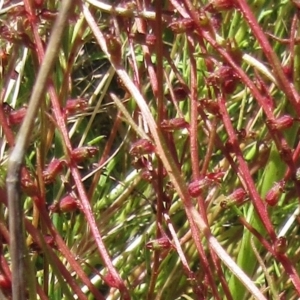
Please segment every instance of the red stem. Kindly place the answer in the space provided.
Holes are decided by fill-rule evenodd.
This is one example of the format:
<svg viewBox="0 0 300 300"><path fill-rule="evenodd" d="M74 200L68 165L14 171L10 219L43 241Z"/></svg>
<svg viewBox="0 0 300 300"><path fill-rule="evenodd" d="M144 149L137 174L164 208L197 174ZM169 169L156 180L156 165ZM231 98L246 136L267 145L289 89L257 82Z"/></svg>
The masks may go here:
<svg viewBox="0 0 300 300"><path fill-rule="evenodd" d="M278 58L270 44L267 38L265 33L259 25L256 18L253 14L249 6L245 0L236 0L236 4L242 12L244 18L247 22L249 26L252 30L252 32L262 48L262 49L272 68L273 73L278 82L280 87L294 107L297 112L298 116L300 116L299 94L298 94L293 85L289 82L284 73L280 62Z"/></svg>
<svg viewBox="0 0 300 300"><path fill-rule="evenodd" d="M88 223L90 227L100 254L111 275L119 288L123 292L126 299L130 298L128 291L123 281L117 271L113 265L98 229L91 207L82 183L81 176L78 170L77 165L72 162L71 161L69 166L74 180L77 187L77 190L82 203L82 208ZM52 83L49 83L48 90L53 108L53 112L60 131L63 137L63 139L68 150L67 156L72 152L72 148L64 118L61 110L60 103L59 99L57 95L54 87ZM44 56L44 51L41 39L39 34L38 27L35 23L31 23L35 43L37 47L37 51L40 63L41 63ZM27 0L25 0L24 3L26 10L30 16L34 16L34 11L31 6L31 3Z"/></svg>

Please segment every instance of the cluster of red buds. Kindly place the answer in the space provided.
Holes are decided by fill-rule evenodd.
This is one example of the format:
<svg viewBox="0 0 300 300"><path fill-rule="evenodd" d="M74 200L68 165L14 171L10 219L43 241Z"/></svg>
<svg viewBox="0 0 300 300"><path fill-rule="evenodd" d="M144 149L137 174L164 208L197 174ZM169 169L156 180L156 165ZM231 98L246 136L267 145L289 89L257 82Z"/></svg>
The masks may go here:
<svg viewBox="0 0 300 300"><path fill-rule="evenodd" d="M147 139L141 139L132 144L132 145L129 151L130 155L133 156L133 165L136 169L140 169L144 171L142 171L142 175L143 179L149 182L151 182L153 178L154 174L153 167L152 168L151 158L148 156L155 152L155 147L151 141Z"/></svg>
<svg viewBox="0 0 300 300"><path fill-rule="evenodd" d="M207 85L219 86L220 89L223 93L228 94L232 94L235 90L239 82L239 78L236 73L234 69L232 67L223 65L224 66L221 66L212 74L210 76L207 80Z"/></svg>

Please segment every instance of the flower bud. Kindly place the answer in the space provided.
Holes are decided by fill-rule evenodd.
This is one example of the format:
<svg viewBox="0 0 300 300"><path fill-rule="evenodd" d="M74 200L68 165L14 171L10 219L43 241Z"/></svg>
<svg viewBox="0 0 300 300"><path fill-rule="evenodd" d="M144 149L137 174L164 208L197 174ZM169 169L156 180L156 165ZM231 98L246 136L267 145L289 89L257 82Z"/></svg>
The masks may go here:
<svg viewBox="0 0 300 300"><path fill-rule="evenodd" d="M186 89L184 87L180 86L175 86L177 87L174 87L173 91L175 99L175 100L179 102L184 100L188 97L188 93ZM172 101L171 94L170 94L169 93L165 95L165 96L168 101Z"/></svg>
<svg viewBox="0 0 300 300"><path fill-rule="evenodd" d="M189 127L189 123L188 123L183 119L185 118L175 118L171 119L163 120L160 125L160 126L162 129L162 130L171 132L175 130L187 128Z"/></svg>
<svg viewBox="0 0 300 300"><path fill-rule="evenodd" d="M118 283L115 279L113 275L109 272L104 276L103 275L103 279L106 284L110 287L119 289L120 287Z"/></svg>
<svg viewBox="0 0 300 300"><path fill-rule="evenodd" d="M153 153L155 150L155 148L151 141L147 139L141 139L132 144L132 145L129 151L130 155L135 156L139 156Z"/></svg>
<svg viewBox="0 0 300 300"><path fill-rule="evenodd" d="M26 114L27 110L27 108L23 107L19 109L11 112L8 117L9 123L11 125L16 125L22 123L23 120Z"/></svg>
<svg viewBox="0 0 300 300"><path fill-rule="evenodd" d="M293 125L294 119L289 115L284 115L274 120L267 120L266 124L270 126L272 130L281 130L289 128Z"/></svg>
<svg viewBox="0 0 300 300"><path fill-rule="evenodd" d="M44 241L47 245L53 249L57 249L57 246L55 240L52 235L48 235L50 234L42 236L44 237ZM30 249L33 251L38 252L42 252L42 250L40 246L37 242L33 241L31 245L30 243Z"/></svg>
<svg viewBox="0 0 300 300"><path fill-rule="evenodd" d="M231 94L235 91L236 87L239 82L239 79L235 71L232 67L228 66L220 66L218 70L211 75L207 80L208 84L215 85L219 85L222 91L226 94Z"/></svg>
<svg viewBox="0 0 300 300"><path fill-rule="evenodd" d="M265 197L265 200L267 204L271 206L275 206L278 202L280 196L284 189L285 182L283 181L282 181L275 183L275 184L267 193Z"/></svg>
<svg viewBox="0 0 300 300"><path fill-rule="evenodd" d="M283 254L286 253L288 245L287 239L284 237L280 237L275 241L274 248L275 252L279 254Z"/></svg>
<svg viewBox="0 0 300 300"><path fill-rule="evenodd" d="M293 69L290 65L286 65L282 67L284 73L288 79L289 81L293 81Z"/></svg>
<svg viewBox="0 0 300 300"><path fill-rule="evenodd" d="M232 94L235 90L239 80L238 79L235 74L232 68L222 67L220 71L220 79L221 83L222 91L227 94ZM221 79L222 78L224 79Z"/></svg>
<svg viewBox="0 0 300 300"><path fill-rule="evenodd" d="M85 159L91 158L95 156L98 151L98 149L97 147L89 146L85 146L83 147L77 148L73 150L71 154L71 158L77 163L82 161Z"/></svg>
<svg viewBox="0 0 300 300"><path fill-rule="evenodd" d="M188 31L193 31L195 27L195 24L193 20L189 18L183 18L185 19L177 20L173 22L168 26L173 32L177 34L184 33Z"/></svg>
<svg viewBox="0 0 300 300"><path fill-rule="evenodd" d="M67 100L65 108L65 114L68 116L75 114L75 113L83 111L86 107L87 107L88 103L86 99L71 99Z"/></svg>
<svg viewBox="0 0 300 300"><path fill-rule="evenodd" d="M235 1L233 0L211 0L209 4L209 8L206 10L211 11L224 11L231 10L235 8Z"/></svg>
<svg viewBox="0 0 300 300"><path fill-rule="evenodd" d="M135 43L143 45L154 46L156 44L156 40L157 40L155 35L153 34L145 34L138 32L134 32L136 33L129 34L130 38L132 38Z"/></svg>
<svg viewBox="0 0 300 300"><path fill-rule="evenodd" d="M229 198L231 202L235 204L242 204L244 201L247 195L246 191L242 188L237 188L239 189L236 189L233 193L228 196L228 200Z"/></svg>
<svg viewBox="0 0 300 300"><path fill-rule="evenodd" d="M23 192L30 196L34 196L38 194L38 188L35 182L27 173L23 172L22 171L21 180L21 187Z"/></svg>
<svg viewBox="0 0 300 300"><path fill-rule="evenodd" d="M44 8L40 10L39 16L43 19L49 21L54 21L56 18L58 14L57 10L51 10Z"/></svg>
<svg viewBox="0 0 300 300"><path fill-rule="evenodd" d="M156 43L157 39L155 35L153 34L147 34L145 39L146 45L150 46L154 46Z"/></svg>
<svg viewBox="0 0 300 300"><path fill-rule="evenodd" d="M70 195L67 195L67 196L60 200L59 203L59 210L64 213L67 212L72 212L78 209L78 204L76 199Z"/></svg>
<svg viewBox="0 0 300 300"><path fill-rule="evenodd" d="M46 169L46 170L43 171L43 177L45 184L48 184L54 182L57 175L62 171L63 167L66 163L64 160L63 160L56 159L52 160Z"/></svg>
<svg viewBox="0 0 300 300"><path fill-rule="evenodd" d="M202 105L206 111L211 114L218 116L220 116L220 110L219 105L216 101L209 99L203 99L199 101L198 110L199 112L202 108Z"/></svg>
<svg viewBox="0 0 300 300"><path fill-rule="evenodd" d="M166 237L161 237L161 238L150 241L146 243L146 246L148 249L155 250L169 249L172 248L172 244L168 238Z"/></svg>
<svg viewBox="0 0 300 300"><path fill-rule="evenodd" d="M203 188L207 186L207 182L204 177L203 179L198 180L191 182L188 186L188 190L189 194L193 197L197 197L200 196L203 190Z"/></svg>

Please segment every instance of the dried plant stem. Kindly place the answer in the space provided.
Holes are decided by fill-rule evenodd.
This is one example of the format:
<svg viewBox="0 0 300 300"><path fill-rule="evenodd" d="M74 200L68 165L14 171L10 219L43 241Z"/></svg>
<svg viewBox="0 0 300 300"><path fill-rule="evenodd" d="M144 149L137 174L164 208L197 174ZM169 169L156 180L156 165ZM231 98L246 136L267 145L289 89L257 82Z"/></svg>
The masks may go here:
<svg viewBox="0 0 300 300"><path fill-rule="evenodd" d="M69 0L62 1L61 9L54 25L45 56L36 80L29 103L27 113L21 128L17 137L15 146L9 158L8 163L7 180L6 178L7 185L9 216L10 242L10 246L12 265L12 294L14 300L26 300L25 285L25 269L24 265L25 245L24 241L22 204L20 194L20 172L26 149L29 143L36 115L39 107L44 96L44 92L47 80L57 56L58 49L60 45L62 34L70 12L73 1Z"/></svg>

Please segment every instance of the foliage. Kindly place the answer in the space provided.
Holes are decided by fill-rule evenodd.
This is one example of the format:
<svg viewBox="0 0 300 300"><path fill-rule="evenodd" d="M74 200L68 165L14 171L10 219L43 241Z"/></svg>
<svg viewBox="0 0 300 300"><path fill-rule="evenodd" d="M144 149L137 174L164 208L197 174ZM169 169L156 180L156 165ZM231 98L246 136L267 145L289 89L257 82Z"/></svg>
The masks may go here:
<svg viewBox="0 0 300 300"><path fill-rule="evenodd" d="M296 1L216 0L208 1L120 1L113 5L94 0L77 1L70 15L42 103L37 114L20 176L24 218L26 251L23 255L26 268L26 299L236 299L297 299L300 293L298 224L299 172L298 166L299 154L300 83L298 6ZM15 135L23 135L22 120L32 107L28 102L40 68L45 58L45 51L59 8L60 1L25 1L15 4L9 0L0 12L1 103L0 108L1 137L0 258L0 285L3 296L11 300L10 234L7 222L7 200L5 182L8 157L15 143Z"/></svg>

